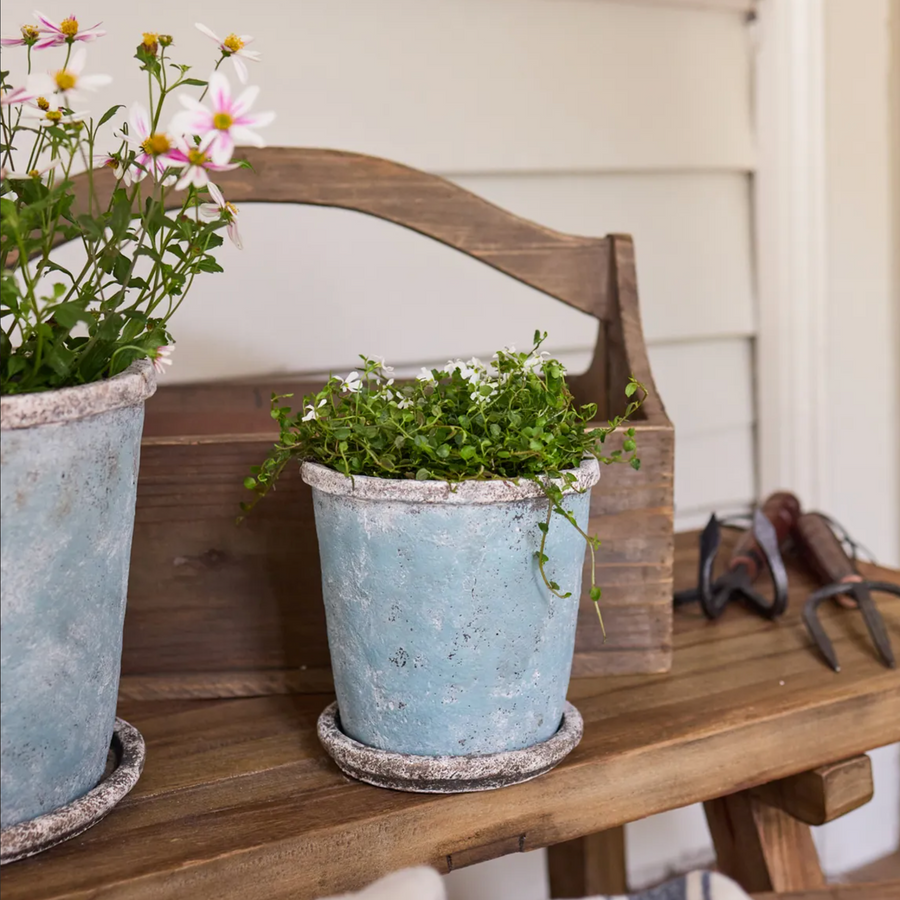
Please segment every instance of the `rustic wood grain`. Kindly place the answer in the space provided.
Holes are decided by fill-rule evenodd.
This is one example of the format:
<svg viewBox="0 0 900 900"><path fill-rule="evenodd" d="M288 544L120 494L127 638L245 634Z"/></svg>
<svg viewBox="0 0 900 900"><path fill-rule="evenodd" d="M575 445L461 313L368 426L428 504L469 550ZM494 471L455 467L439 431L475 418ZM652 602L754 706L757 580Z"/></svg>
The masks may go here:
<svg viewBox="0 0 900 900"><path fill-rule="evenodd" d="M288 203L340 208L364 213L403 226L454 248L584 312L603 318L607 313L608 241L604 238L581 237L559 233L505 211L445 179L383 159L337 150L306 148L247 148L238 154L252 163L253 171L241 169L219 174L216 180L229 202ZM107 170L94 172L94 185L102 203L114 187L114 175ZM86 206L87 174L74 176L75 191L81 206ZM180 205L183 198L175 194L169 205Z"/></svg>
<svg viewBox="0 0 900 900"><path fill-rule="evenodd" d="M123 684L131 697L215 695L214 680L220 678L222 696L235 696L243 688L245 696L286 689L321 691L327 688L328 655L317 543L310 490L299 478L299 467L289 466L276 489L241 526L234 525L240 502L248 497L242 478L267 454L272 434L169 436L154 434L153 398L147 418L150 435L143 443L123 652ZM605 644L588 593L590 573L586 559L576 645L575 675L665 671L671 664L672 516L672 476L664 461L672 455L672 432L647 426L636 429L646 463L638 473L624 466L606 468L592 499L590 530L602 539L597 571L608 637ZM259 410L272 427L266 409ZM201 686L197 673L206 673Z"/></svg>
<svg viewBox="0 0 900 900"><path fill-rule="evenodd" d="M900 895L900 880L893 879L876 883L829 885L823 888L810 890L792 891L785 893L753 893L753 900L896 900Z"/></svg>
<svg viewBox="0 0 900 900"><path fill-rule="evenodd" d="M762 802L780 809L802 822L817 826L838 818L868 802L874 794L874 785L870 758L866 755L860 755L758 787L752 791L754 797Z"/></svg>
<svg viewBox="0 0 900 900"><path fill-rule="evenodd" d="M298 467L290 466L273 494L238 529L233 522L247 493L242 486L251 466L264 459L275 435L269 410L271 393L294 393L295 403L322 384L313 377L280 375L228 383L162 387L147 405L123 651L123 691L132 698L239 696L328 689L329 659L310 489L300 481ZM256 171L225 172L221 184L231 200L336 206L376 216L433 237L601 320L599 336L589 371L572 379L573 391L582 403L596 403L601 419L625 412L627 379L633 374L650 393L633 426L642 466L638 473L625 464L606 467L591 500L590 529L603 540L597 568L608 635L604 643L590 595L590 571L586 559L573 675L663 672L671 666L674 432L653 382L641 326L633 242L626 235L588 238L559 234L514 216L437 177L379 159L335 151L273 148L247 151ZM620 433L606 441L607 453L621 448Z"/></svg>
<svg viewBox="0 0 900 900"><path fill-rule="evenodd" d="M716 853L718 871L734 879L747 891L784 891L823 887L825 883L809 827L778 808L769 806L756 799L750 792L744 791L703 803Z"/></svg>
<svg viewBox="0 0 900 900"><path fill-rule="evenodd" d="M548 847L548 870L551 898L583 898L597 894L623 894L627 892L627 875L624 825L581 838Z"/></svg>
<svg viewBox="0 0 900 900"><path fill-rule="evenodd" d="M402 794L347 781L324 754L315 738L315 720L331 696L308 694L225 700L122 702L119 713L142 730L148 744L147 767L135 790L109 818L73 841L3 870L3 900L82 900L90 896L143 900L210 896L227 900L306 900L356 888L402 866L425 863L447 872L449 862L483 859L486 854L535 849L612 828L661 811L746 790L900 740L900 674L880 664L857 613L830 607L822 610L844 668L833 674L812 650L799 618L800 599L812 585L792 568L792 600L784 619L772 624L733 605L716 624L707 622L699 611L687 607L675 617L674 662L670 675L585 678L572 682L570 697L585 718L585 739L557 769L529 783L494 792L446 797ZM676 583L685 587L696 573L696 535L680 536ZM900 638L900 600L887 599L879 604L895 644ZM900 583L899 573L865 567L866 575Z"/></svg>

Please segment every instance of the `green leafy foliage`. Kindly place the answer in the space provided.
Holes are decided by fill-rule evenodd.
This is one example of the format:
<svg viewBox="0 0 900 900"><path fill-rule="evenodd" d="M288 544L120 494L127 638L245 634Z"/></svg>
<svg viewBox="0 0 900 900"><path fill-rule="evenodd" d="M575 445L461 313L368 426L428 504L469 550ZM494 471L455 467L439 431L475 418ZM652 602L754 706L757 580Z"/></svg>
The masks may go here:
<svg viewBox="0 0 900 900"><path fill-rule="evenodd" d="M593 556L600 541L584 533L562 503L564 492L577 480L574 471L588 455L607 465L625 461L639 469L634 427L627 429L622 450L601 453L607 437L635 414L647 396L645 388L632 378L624 389L629 400L624 413L597 427L595 404L577 406L568 387L564 365L539 349L547 336L536 331L530 352L501 349L489 365L474 359L452 361L441 369L425 370L414 380L399 384L382 360L363 356L360 370L342 378L332 376L321 390L304 398L301 412L281 403L292 395L272 396L272 416L280 426L280 438L267 459L243 482L257 497L243 506L245 513L273 486L285 466L293 459L314 461L347 475L461 482L466 480L527 479L539 485L550 502L537 559L547 588L561 598L571 596L545 576L546 539L552 514L562 515L583 536ZM591 598L599 602L601 592L592 579Z"/></svg>
<svg viewBox="0 0 900 900"><path fill-rule="evenodd" d="M70 172L94 161L99 128L120 113L122 104L113 105L97 118L77 119L65 105L39 120L41 114L24 116L21 106L5 105L1 117L3 174L0 183L0 335L0 392L6 394L33 392L92 382L119 374L137 359L158 357L160 347L172 343L167 324L198 274L222 272L212 252L223 243L218 232L229 224L231 213L226 210L218 216L200 216L200 205L209 200L208 191L190 185L175 198L172 178L124 178L126 171L137 176L136 149L119 134L106 166L116 169L114 190L97 191L95 171L89 175L87 196L76 197ZM151 116L155 125L171 92L186 86L205 86L207 82L185 76L190 67L168 63L164 55L172 39L140 45L135 55L148 79ZM61 240L80 242L86 255L82 269L72 272L50 259L53 247ZM0 75L3 93L13 89L5 70ZM166 71L174 65L177 76Z"/></svg>

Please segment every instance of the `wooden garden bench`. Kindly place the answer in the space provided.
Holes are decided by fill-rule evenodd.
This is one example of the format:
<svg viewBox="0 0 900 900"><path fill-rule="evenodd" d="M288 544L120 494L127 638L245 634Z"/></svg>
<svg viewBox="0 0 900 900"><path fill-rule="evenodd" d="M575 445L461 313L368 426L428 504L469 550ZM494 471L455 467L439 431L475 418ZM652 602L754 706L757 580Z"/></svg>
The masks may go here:
<svg viewBox="0 0 900 900"><path fill-rule="evenodd" d="M800 604L811 584L795 570L788 614L774 624L733 606L713 625L689 608L672 617L672 428L652 381L640 326L632 242L627 237L583 238L558 234L513 216L434 176L348 153L275 149L250 153L259 178L240 170L226 175L229 200L337 205L387 219L442 241L601 320L600 340L588 373L572 380L577 399L598 402L601 417L614 413L631 372L652 389L637 431L645 465L639 473L609 470L591 513L604 538L602 578L610 643L604 648L585 630L576 651L576 672L569 694L586 721L583 741L558 768L531 782L494 792L447 796L403 794L345 779L318 744L315 719L332 698L310 512L298 479L289 477L244 532L232 527L246 468L261 457L271 437L267 393L289 385L264 383L163 388L148 406L130 584L119 714L139 727L147 742L147 766L136 788L104 822L61 846L3 869L3 900L74 900L85 897L303 900L354 889L389 871L424 862L443 872L513 853L550 846L551 887L556 897L622 889L624 844L620 825L695 802L705 802L721 868L755 891L821 888L822 880L806 822L824 820L864 802L872 789L866 751L900 739L900 674L879 664L859 616L833 609L822 611L843 667L834 675L813 651L799 620ZM674 582L684 588L697 576L696 536L676 540ZM888 598L880 606L896 645L900 631L900 601ZM900 581L899 574L875 569L872 578Z"/></svg>
<svg viewBox="0 0 900 900"><path fill-rule="evenodd" d="M504 855L569 842L551 856L564 853L577 888L597 889L595 849L609 848L609 841L572 842L646 816L699 801L707 801L722 868L754 891L823 888L808 826L785 810L819 821L864 801L871 789L866 761L833 765L900 738L900 674L880 665L859 616L834 608L823 611L842 663L842 673L832 673L813 651L799 620L800 601L810 585L792 568L792 597L783 620L771 624L734 606L714 625L690 611L675 615L674 667L669 675L590 678L573 681L571 696L585 717L583 742L560 767L531 782L499 791L446 797L397 793L348 781L324 754L315 736L315 720L331 695L299 694L236 699L123 701L120 713L140 728L148 742L147 766L139 784L115 812L91 831L38 857L8 866L3 873L3 900L70 900L96 894L111 898L290 898L302 900L356 888L393 869L424 862L443 872ZM696 573L695 535L677 538L676 583L688 585ZM880 606L895 643L900 630L900 601L888 600ZM897 572L866 568L872 578L900 580ZM836 888L824 900L846 900ZM554 893L566 893L557 875ZM589 851L577 865L578 846Z"/></svg>

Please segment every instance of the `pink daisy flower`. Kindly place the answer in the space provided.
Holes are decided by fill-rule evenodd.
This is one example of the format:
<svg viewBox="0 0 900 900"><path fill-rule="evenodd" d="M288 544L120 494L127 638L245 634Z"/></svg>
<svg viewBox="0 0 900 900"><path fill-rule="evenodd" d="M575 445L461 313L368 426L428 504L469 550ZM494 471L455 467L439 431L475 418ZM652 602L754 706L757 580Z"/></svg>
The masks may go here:
<svg viewBox="0 0 900 900"><path fill-rule="evenodd" d="M244 90L238 98L233 98L228 80L221 72L214 72L210 77L208 93L213 109L209 109L196 99L181 94L181 102L187 109L176 116L172 127L186 135L196 135L200 137L200 149L207 152L215 163L222 165L230 161L236 143L243 142L259 147L265 147L265 141L251 129L269 125L275 118L275 112L251 113L250 110L259 92L259 88L254 86Z"/></svg>
<svg viewBox="0 0 900 900"><path fill-rule="evenodd" d="M21 26L21 36L16 38L0 38L0 45L5 46L35 46L40 38L40 27L31 24Z"/></svg>
<svg viewBox="0 0 900 900"><path fill-rule="evenodd" d="M127 134L119 133L115 137L121 137L137 151L134 161L124 172L124 181L129 185L139 182L149 173L155 180L161 180L164 185L174 183L175 175L164 176L169 167L183 165L173 157L174 141L164 132L153 132L148 111L142 104L136 103L132 106L129 116L129 129Z"/></svg>
<svg viewBox="0 0 900 900"><path fill-rule="evenodd" d="M211 157L204 151L189 144L183 138L178 141L174 150L168 155L173 165L185 166L175 186L177 190L184 190L190 183L199 189L209 186L209 173L227 171L239 167L238 163L219 164L212 161Z"/></svg>
<svg viewBox="0 0 900 900"><path fill-rule="evenodd" d="M227 222L226 232L229 238L238 249L244 249L238 228L237 219L239 210L236 206L225 200L219 188L214 184L210 182L207 187L214 202L201 204L198 209L201 217L209 221L217 219L224 216Z"/></svg>
<svg viewBox="0 0 900 900"><path fill-rule="evenodd" d="M174 363L171 357L174 352L175 346L174 344L160 346L156 350L155 356L152 359L152 363L155 370L159 375L165 374L166 368Z"/></svg>
<svg viewBox="0 0 900 900"><path fill-rule="evenodd" d="M40 39L35 45L35 49L42 49L47 47L76 42L91 42L107 33L103 30L99 30L100 22L88 29L81 30L78 21L74 15L65 18L58 25L36 10L34 14L42 26L39 31L48 36Z"/></svg>
<svg viewBox="0 0 900 900"><path fill-rule="evenodd" d="M211 29L201 23L195 23L195 27L212 40L218 44L220 51L224 56L232 59L239 81L246 85L249 80L249 73L243 60L259 61L260 56L259 52L246 50L245 47L255 39L249 35L238 35L234 33L228 34L224 39L220 39Z"/></svg>
<svg viewBox="0 0 900 900"><path fill-rule="evenodd" d="M36 96L48 96L56 91L64 96L66 105L70 107L77 103L83 102L85 90L92 92L112 82L112 78L107 75L85 75L84 70L87 59L86 48L78 48L72 55L66 67L49 73L31 75L27 84L29 91Z"/></svg>
<svg viewBox="0 0 900 900"><path fill-rule="evenodd" d="M38 90L25 87L18 87L8 91L0 91L0 106L16 105L28 103L36 100L40 93Z"/></svg>
<svg viewBox="0 0 900 900"><path fill-rule="evenodd" d="M28 171L18 172L4 168L1 176L6 179L17 180L23 180L32 179L39 180L44 175L62 165L62 160L57 158L38 169L33 169Z"/></svg>

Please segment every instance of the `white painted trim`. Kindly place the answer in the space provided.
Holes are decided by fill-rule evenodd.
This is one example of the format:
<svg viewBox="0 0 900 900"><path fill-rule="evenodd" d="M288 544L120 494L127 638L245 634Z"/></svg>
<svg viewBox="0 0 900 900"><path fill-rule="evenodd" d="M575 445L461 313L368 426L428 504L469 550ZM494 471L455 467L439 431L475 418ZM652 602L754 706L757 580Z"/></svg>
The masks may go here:
<svg viewBox="0 0 900 900"><path fill-rule="evenodd" d="M755 181L756 243L758 258L758 332L757 357L759 494L763 496L777 488L793 489L808 507L827 507L826 347L826 231L824 25L823 0L760 0L758 22L759 33L756 92L759 156Z"/></svg>

